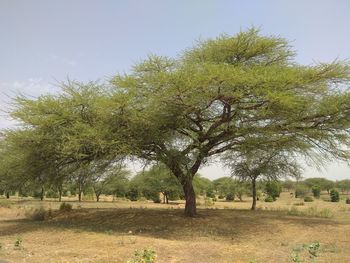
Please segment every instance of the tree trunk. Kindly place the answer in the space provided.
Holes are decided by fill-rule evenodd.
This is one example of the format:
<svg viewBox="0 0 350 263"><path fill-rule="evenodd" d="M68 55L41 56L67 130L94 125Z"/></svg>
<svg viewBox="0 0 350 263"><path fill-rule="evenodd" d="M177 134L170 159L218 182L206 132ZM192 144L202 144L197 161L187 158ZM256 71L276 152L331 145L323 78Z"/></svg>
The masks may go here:
<svg viewBox="0 0 350 263"><path fill-rule="evenodd" d="M182 184L185 196L186 203L185 206L185 216L189 217L193 217L197 214L196 209L196 195L193 186L192 181L192 177L188 175L186 175L182 180Z"/></svg>
<svg viewBox="0 0 350 263"><path fill-rule="evenodd" d="M10 192L8 190L6 193L6 198L9 199L10 197Z"/></svg>
<svg viewBox="0 0 350 263"><path fill-rule="evenodd" d="M62 194L63 190L61 185L59 188L58 186L59 198L59 202L63 201L62 200Z"/></svg>
<svg viewBox="0 0 350 263"><path fill-rule="evenodd" d="M40 200L43 201L44 197L44 187L41 187L41 189Z"/></svg>
<svg viewBox="0 0 350 263"><path fill-rule="evenodd" d="M82 196L82 192L80 189L78 192L78 201L81 202Z"/></svg>
<svg viewBox="0 0 350 263"><path fill-rule="evenodd" d="M99 202L100 194L101 193L97 193L95 192L97 202Z"/></svg>
<svg viewBox="0 0 350 263"><path fill-rule="evenodd" d="M252 198L253 198L251 210L256 210L256 198L257 194L256 189L256 178L252 178Z"/></svg>
<svg viewBox="0 0 350 263"><path fill-rule="evenodd" d="M165 193L163 191L162 195L163 193L163 204L165 204L166 203L165 198Z"/></svg>
<svg viewBox="0 0 350 263"><path fill-rule="evenodd" d="M166 202L166 204L169 204L169 201L167 193L165 196Z"/></svg>

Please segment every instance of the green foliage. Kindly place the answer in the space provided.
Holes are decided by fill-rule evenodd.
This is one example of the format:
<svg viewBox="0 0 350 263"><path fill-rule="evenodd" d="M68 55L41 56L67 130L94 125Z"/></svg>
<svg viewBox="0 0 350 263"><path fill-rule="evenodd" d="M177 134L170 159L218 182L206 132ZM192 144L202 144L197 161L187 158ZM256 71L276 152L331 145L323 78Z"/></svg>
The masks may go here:
<svg viewBox="0 0 350 263"><path fill-rule="evenodd" d="M126 194L126 198L127 198L131 201L137 201L140 197L138 189L134 188L131 188L131 190L130 188Z"/></svg>
<svg viewBox="0 0 350 263"><path fill-rule="evenodd" d="M273 202L276 200L271 196L267 196L264 201L267 202Z"/></svg>
<svg viewBox="0 0 350 263"><path fill-rule="evenodd" d="M316 198L320 198L321 189L319 185L316 185L312 186L312 192L314 197Z"/></svg>
<svg viewBox="0 0 350 263"><path fill-rule="evenodd" d="M326 190L328 193L330 189L334 187L334 182L325 178L308 178L304 180L303 183L310 188L311 188L314 186L319 186L321 190Z"/></svg>
<svg viewBox="0 0 350 263"><path fill-rule="evenodd" d="M48 189L50 190L46 191L45 196L47 198L58 198L59 196L57 192L58 191L56 191L52 189Z"/></svg>
<svg viewBox="0 0 350 263"><path fill-rule="evenodd" d="M306 196L308 194L309 190L306 186L300 184L296 187L295 192L295 197L298 198L302 198Z"/></svg>
<svg viewBox="0 0 350 263"><path fill-rule="evenodd" d="M314 201L312 197L310 196L305 196L304 198L304 202L313 202Z"/></svg>
<svg viewBox="0 0 350 263"><path fill-rule="evenodd" d="M21 236L17 236L14 244L15 249L18 249L22 248L23 242L23 240Z"/></svg>
<svg viewBox="0 0 350 263"><path fill-rule="evenodd" d="M275 201L278 196L279 198L281 191L281 186L279 182L273 181L269 181L266 183L265 190L266 192L269 197L273 198L273 201Z"/></svg>
<svg viewBox="0 0 350 263"><path fill-rule="evenodd" d="M134 257L132 260L128 260L128 263L152 263L156 262L156 258L157 258L156 252L152 249L148 248L150 249L145 249L142 251L136 250L134 253Z"/></svg>
<svg viewBox="0 0 350 263"><path fill-rule="evenodd" d="M337 188L341 190L344 193L345 192L349 193L350 189L350 179L346 179L338 181L335 184Z"/></svg>
<svg viewBox="0 0 350 263"><path fill-rule="evenodd" d="M197 195L207 196L206 195L208 193L212 196L208 196L209 197L213 197L214 193L214 186L212 182L207 178L201 176L201 175L198 174L194 177L193 182L194 189Z"/></svg>
<svg viewBox="0 0 350 263"><path fill-rule="evenodd" d="M213 198L215 198L215 194L213 190L214 189L208 189L206 192L206 197Z"/></svg>
<svg viewBox="0 0 350 263"><path fill-rule="evenodd" d="M331 202L339 202L340 198L339 193L336 189L331 189L330 194Z"/></svg>
<svg viewBox="0 0 350 263"><path fill-rule="evenodd" d="M68 203L64 202L60 204L59 211L64 212L70 212L72 209L72 205Z"/></svg>
<svg viewBox="0 0 350 263"><path fill-rule="evenodd" d="M227 193L225 198L227 202L228 201L234 201L234 197L235 197L234 193Z"/></svg>
<svg viewBox="0 0 350 263"><path fill-rule="evenodd" d="M279 161L277 166L262 165L252 176L273 174L272 179L279 177L277 169L291 163L294 168L293 153L297 152L306 156L313 156L313 152L319 153L317 161L334 158L345 159L344 148L350 144L348 130L350 126L349 114L350 92L343 88L349 81L349 63L340 61L304 66L293 61L295 55L287 41L281 37L261 35L257 29L252 28L232 36L222 35L215 39L201 41L175 58L152 56L132 68L129 73L114 76L108 84L84 83L69 81L61 84L63 90L58 94L41 96L36 98L20 96L15 99L11 116L19 123L18 128L4 132L0 140L0 189L17 190L26 182L33 182L38 186L61 186L63 181L73 178L80 193L91 181L91 173L85 173L83 167L91 168L98 161L115 161L127 157L137 157L152 162L162 162L183 187L192 188L191 184L185 183L194 178L193 184L197 194L204 195L210 187L211 183L199 178L196 174L203 163L229 152L232 157L254 152L264 152L270 148L286 154L287 161ZM131 185L127 195L137 200L139 188ZM103 180L94 180L96 193L100 192ZM194 202L196 197L187 196L186 202ZM234 192L240 198L243 191L237 190L226 192ZM192 217L195 213L195 206L188 213ZM260 164L255 159L254 164Z"/></svg>
<svg viewBox="0 0 350 263"><path fill-rule="evenodd" d="M346 204L350 204L350 197L347 197L346 200Z"/></svg>

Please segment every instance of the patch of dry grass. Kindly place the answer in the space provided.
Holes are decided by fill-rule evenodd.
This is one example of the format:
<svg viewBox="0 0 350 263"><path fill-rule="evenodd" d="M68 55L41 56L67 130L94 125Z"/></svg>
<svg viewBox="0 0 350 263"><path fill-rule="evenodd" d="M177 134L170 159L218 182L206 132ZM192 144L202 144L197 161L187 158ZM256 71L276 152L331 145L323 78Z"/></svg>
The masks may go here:
<svg viewBox="0 0 350 263"><path fill-rule="evenodd" d="M293 206L298 200L285 195L273 204L259 202L260 211L249 211L250 203L248 198L243 202L215 202L215 206L208 208L199 208L197 218L184 218L183 213L183 202L166 205L147 202L128 202L120 200L116 202L83 202L79 204L72 201L73 210L68 213L58 211L60 203L22 200L7 201L10 208L5 206L0 208L0 258L9 262L125 262L132 257L136 249L152 248L156 251L158 262L272 262L292 262L292 257L298 247L306 247L315 242L321 243L316 262L350 262L350 212L344 204L336 204L320 200L297 207ZM25 211L32 210L41 206L53 210L51 218L41 221L33 221L25 218ZM317 207L317 212L328 208L333 214L333 218L316 218L309 214L305 215L313 207ZM18 236L22 239L21 249L15 249L14 244ZM300 214L285 213L295 207ZM229 209L223 209L225 205Z"/></svg>

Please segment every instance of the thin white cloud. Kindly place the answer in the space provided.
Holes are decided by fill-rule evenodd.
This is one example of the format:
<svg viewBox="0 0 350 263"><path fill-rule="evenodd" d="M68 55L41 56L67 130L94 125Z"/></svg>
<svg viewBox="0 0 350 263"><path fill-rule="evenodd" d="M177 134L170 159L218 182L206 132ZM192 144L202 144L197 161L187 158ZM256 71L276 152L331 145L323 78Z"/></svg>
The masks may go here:
<svg viewBox="0 0 350 263"><path fill-rule="evenodd" d="M74 67L78 65L78 62L74 59L64 57L53 54L52 53L51 58L52 60L56 62L61 63L61 64L70 66Z"/></svg>

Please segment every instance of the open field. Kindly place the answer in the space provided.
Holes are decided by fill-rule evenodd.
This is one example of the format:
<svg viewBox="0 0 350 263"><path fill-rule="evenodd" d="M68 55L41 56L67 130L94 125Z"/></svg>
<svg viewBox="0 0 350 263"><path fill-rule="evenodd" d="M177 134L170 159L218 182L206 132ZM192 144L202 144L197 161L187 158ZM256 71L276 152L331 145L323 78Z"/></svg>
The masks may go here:
<svg viewBox="0 0 350 263"><path fill-rule="evenodd" d="M183 213L183 203L163 204L154 204L146 201L130 202L122 200L111 202L73 202L73 211L66 213L58 212L59 203L54 201L21 200L14 199L0 199L0 260L8 262L125 262L133 257L135 249L152 248L157 254L157 262L296 262L296 255L303 262L350 262L350 205L346 205L343 199L339 204L319 200L299 206L300 200L290 197L287 193L283 193L280 199L273 203L258 202L258 211L249 211L250 202L248 198L241 202L218 202L205 206L204 200L198 200L201 204L197 218L184 218ZM51 217L44 221L34 221L26 218L26 213L41 206L53 211ZM320 248L315 250L316 257L311 258L312 247L319 242Z"/></svg>

